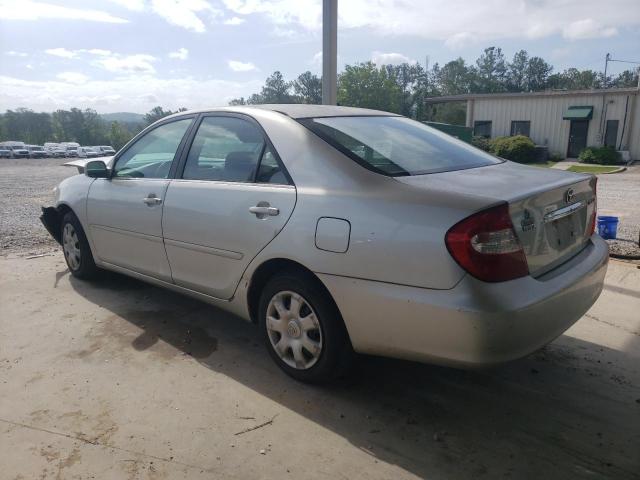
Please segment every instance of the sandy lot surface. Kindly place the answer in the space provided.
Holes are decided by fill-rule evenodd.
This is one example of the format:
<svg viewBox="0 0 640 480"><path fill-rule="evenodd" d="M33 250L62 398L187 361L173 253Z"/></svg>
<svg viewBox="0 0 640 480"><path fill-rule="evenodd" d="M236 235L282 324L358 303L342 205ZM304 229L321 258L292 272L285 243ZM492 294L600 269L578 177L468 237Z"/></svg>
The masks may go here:
<svg viewBox="0 0 640 480"><path fill-rule="evenodd" d="M88 284L69 276L61 254L29 259L9 255L0 259L0 447L3 479L210 479L214 478L447 479L556 479L583 478L640 479L640 269L631 264L612 261L602 298L574 327L545 349L525 359L491 370L472 372L373 358L362 358L356 382L320 388L298 384L277 370L259 340L257 328L205 304L115 274Z"/></svg>

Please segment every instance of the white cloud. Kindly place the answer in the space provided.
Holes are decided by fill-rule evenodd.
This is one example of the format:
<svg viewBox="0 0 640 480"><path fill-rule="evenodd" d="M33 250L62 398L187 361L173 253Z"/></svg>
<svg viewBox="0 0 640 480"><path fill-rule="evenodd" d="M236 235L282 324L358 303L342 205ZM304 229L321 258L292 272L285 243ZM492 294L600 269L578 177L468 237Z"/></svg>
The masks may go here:
<svg viewBox="0 0 640 480"><path fill-rule="evenodd" d="M8 51L4 53L6 54L5 55L17 57L27 57L28 55L28 54L24 52L12 51Z"/></svg>
<svg viewBox="0 0 640 480"><path fill-rule="evenodd" d="M126 19L114 16L106 12L98 10L67 7L43 2L27 0L0 0L0 19L7 20L23 20L58 19L78 20L102 22L109 23L128 23Z"/></svg>
<svg viewBox="0 0 640 480"><path fill-rule="evenodd" d="M64 48L54 48L45 50L47 54L64 58L73 58L77 56L77 52L75 51L68 50Z"/></svg>
<svg viewBox="0 0 640 480"><path fill-rule="evenodd" d="M308 63L315 68L321 68L322 66L323 55L322 51L320 51L316 53Z"/></svg>
<svg viewBox="0 0 640 480"><path fill-rule="evenodd" d="M169 58L177 59L181 60L185 60L188 58L189 52L186 48L179 48L178 50L171 52L168 54Z"/></svg>
<svg viewBox="0 0 640 480"><path fill-rule="evenodd" d="M236 72L240 72L257 71L258 69L253 63L249 62L244 62L232 60L228 60L228 65L230 69Z"/></svg>
<svg viewBox="0 0 640 480"><path fill-rule="evenodd" d="M162 78L141 74L118 77L108 81L91 79L70 88L69 83L62 81L26 80L0 75L0 111L22 106L40 111L52 111L59 108L79 107L84 108L93 108L100 112L130 111L144 113L159 104L174 110L179 107L202 108L225 105L233 98L247 96L260 89L263 80L254 80L243 82L235 82L215 79L184 77L176 79Z"/></svg>
<svg viewBox="0 0 640 480"><path fill-rule="evenodd" d="M198 14L207 13L213 17L221 16L222 12L218 9L213 7L208 1L202 0L151 0L151 7L153 12L161 16L169 23L199 33L205 32L206 28L204 23Z"/></svg>
<svg viewBox="0 0 640 480"><path fill-rule="evenodd" d="M379 66L384 65L397 65L405 63L414 64L416 63L416 60L410 58L402 54L398 53L385 53L377 51L372 52L372 62Z"/></svg>
<svg viewBox="0 0 640 480"><path fill-rule="evenodd" d="M472 33L468 32L459 32L452 35L445 40L445 46L453 50L461 49L475 42L476 38Z"/></svg>
<svg viewBox="0 0 640 480"><path fill-rule="evenodd" d="M65 82L75 84L81 84L86 82L90 78L82 73L76 72L63 72L56 75L56 78Z"/></svg>
<svg viewBox="0 0 640 480"><path fill-rule="evenodd" d="M146 54L122 55L113 54L112 56L101 58L95 61L94 64L108 71L120 74L137 73L151 74L156 72L153 63L157 61L156 57Z"/></svg>
<svg viewBox="0 0 640 480"><path fill-rule="evenodd" d="M110 50L102 49L81 49L83 50L78 50L79 52L88 53L93 55L104 56L108 56L113 54Z"/></svg>
<svg viewBox="0 0 640 480"><path fill-rule="evenodd" d="M488 0L482 2L470 2L466 0L429 0L427 8L425 0L349 0L339 2L339 27L341 31L352 29L365 29L375 35L414 36L447 42L449 48L460 48L468 44L509 38L541 38L562 34L567 38L576 39L611 36L624 27L640 27L640 0L617 0L607 3L600 0ZM240 15L261 14L267 17L271 22L288 30L295 29L317 32L321 29L321 0L223 0L226 7L234 13ZM585 19L599 19L594 25L592 20L585 25Z"/></svg>
<svg viewBox="0 0 640 480"><path fill-rule="evenodd" d="M598 22L590 18L572 22L563 29L563 36L568 39L572 40L576 40L594 38L604 38L614 36L618 33L617 29L613 27L605 27Z"/></svg>
<svg viewBox="0 0 640 480"><path fill-rule="evenodd" d="M235 26L239 25L245 22L245 19L235 16L231 18L224 21L224 24L228 25Z"/></svg>
<svg viewBox="0 0 640 480"><path fill-rule="evenodd" d="M109 0L112 2L129 10L136 11L143 11L145 4L145 0Z"/></svg>

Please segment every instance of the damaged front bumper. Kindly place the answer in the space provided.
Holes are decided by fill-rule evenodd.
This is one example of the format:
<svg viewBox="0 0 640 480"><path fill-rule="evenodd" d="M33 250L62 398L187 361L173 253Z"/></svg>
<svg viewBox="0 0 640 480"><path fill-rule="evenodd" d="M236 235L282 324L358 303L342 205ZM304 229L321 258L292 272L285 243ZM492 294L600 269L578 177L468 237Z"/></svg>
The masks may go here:
<svg viewBox="0 0 640 480"><path fill-rule="evenodd" d="M61 245L61 215L55 207L42 207L42 215L39 217L42 223L53 238Z"/></svg>

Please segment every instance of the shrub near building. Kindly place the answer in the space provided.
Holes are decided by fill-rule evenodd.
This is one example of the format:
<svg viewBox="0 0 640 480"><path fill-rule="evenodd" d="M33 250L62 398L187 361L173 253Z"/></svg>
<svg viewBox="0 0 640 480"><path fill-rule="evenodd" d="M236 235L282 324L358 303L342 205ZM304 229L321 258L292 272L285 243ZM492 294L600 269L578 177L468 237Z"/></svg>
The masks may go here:
<svg viewBox="0 0 640 480"><path fill-rule="evenodd" d="M580 153L578 158L581 163L607 165L611 165L619 163L621 159L620 154L613 147L607 146L601 147L587 147Z"/></svg>
<svg viewBox="0 0 640 480"><path fill-rule="evenodd" d="M520 163L530 163L536 161L536 154L535 145L531 139L523 135L506 137L499 137L494 139L490 139L479 136L473 137L472 144L476 147L500 157Z"/></svg>

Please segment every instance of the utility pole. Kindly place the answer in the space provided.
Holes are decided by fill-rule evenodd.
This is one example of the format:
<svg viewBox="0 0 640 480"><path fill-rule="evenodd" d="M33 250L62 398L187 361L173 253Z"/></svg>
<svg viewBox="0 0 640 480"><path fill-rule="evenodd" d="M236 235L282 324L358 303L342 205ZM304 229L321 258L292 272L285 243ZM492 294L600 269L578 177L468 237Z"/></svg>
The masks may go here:
<svg viewBox="0 0 640 480"><path fill-rule="evenodd" d="M336 105L337 101L337 16L338 18L337 4L338 0L323 0L323 49L322 54L323 62L322 85L322 103L326 105Z"/></svg>

